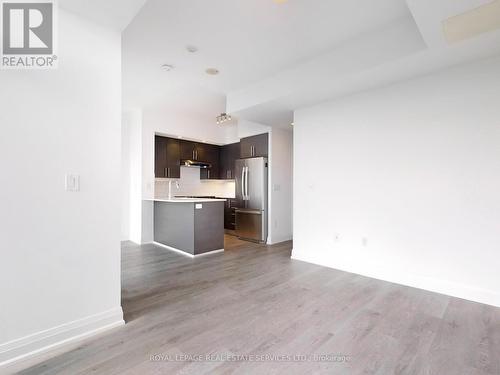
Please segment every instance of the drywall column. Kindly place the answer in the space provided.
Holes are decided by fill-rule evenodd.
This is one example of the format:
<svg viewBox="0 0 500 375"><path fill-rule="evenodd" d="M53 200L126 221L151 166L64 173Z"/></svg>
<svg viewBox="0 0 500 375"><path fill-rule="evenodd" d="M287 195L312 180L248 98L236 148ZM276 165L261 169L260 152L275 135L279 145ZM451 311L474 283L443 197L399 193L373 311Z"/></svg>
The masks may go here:
<svg viewBox="0 0 500 375"><path fill-rule="evenodd" d="M121 37L119 32L109 30L70 13L59 10L59 68L54 70L0 70L0 170L1 207L0 214L1 259L0 264L0 364L72 338L97 332L122 323L120 267L120 167L121 119ZM80 175L80 191L65 191L65 174Z"/></svg>
<svg viewBox="0 0 500 375"><path fill-rule="evenodd" d="M123 146L126 150L126 155L122 169L122 173L126 182L122 189L127 191L123 194L126 196L123 200L124 207L122 209L122 222L126 222L129 231L127 239L139 244L142 242L142 140L142 111L139 109L128 110L123 113L122 128L122 138L124 142Z"/></svg>
<svg viewBox="0 0 500 375"><path fill-rule="evenodd" d="M269 193L269 232L268 243L273 244L285 241L291 240L293 236L293 169L293 132L287 129L273 128L270 134L270 138Z"/></svg>

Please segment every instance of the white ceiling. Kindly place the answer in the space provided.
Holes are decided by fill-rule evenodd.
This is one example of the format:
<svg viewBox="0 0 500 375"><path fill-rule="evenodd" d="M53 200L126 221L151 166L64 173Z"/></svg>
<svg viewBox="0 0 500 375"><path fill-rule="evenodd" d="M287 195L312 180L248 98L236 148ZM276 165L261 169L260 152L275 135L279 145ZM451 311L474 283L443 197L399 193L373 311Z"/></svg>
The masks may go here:
<svg viewBox="0 0 500 375"><path fill-rule="evenodd" d="M294 109L327 99L409 78L451 65L500 53L500 33L494 32L451 46L447 45L442 34L442 21L448 18L475 8L493 0L291 0L281 5L271 0L149 0L123 33L123 48L124 106L129 107L159 108L196 114L211 121L217 114L226 110L241 117L271 125L286 126L290 123ZM204 69L215 66L221 73L216 77L205 75ZM200 49L194 55L185 50L186 45L194 45ZM174 69L169 72L162 71L159 66L165 63L173 65Z"/></svg>
<svg viewBox="0 0 500 375"><path fill-rule="evenodd" d="M58 0L58 5L64 9L85 17L101 25L109 27L121 31L125 28L136 15L147 0Z"/></svg>
<svg viewBox="0 0 500 375"><path fill-rule="evenodd" d="M377 29L389 22L410 15L404 0L359 0L337 1L313 0L290 0L284 4L277 4L272 0L149 0L138 15L125 31L123 36L125 104L129 106L187 105L186 100L195 112L209 111L213 116L224 109L225 96L228 92L273 75L312 57L325 53L339 44L362 33ZM207 67L217 67L221 73L216 77L207 76L204 72ZM158 69L163 62L174 65L175 69L168 73ZM186 44L199 47L199 52L190 55L185 49ZM214 103L209 99L219 96L220 107L216 108L209 107Z"/></svg>

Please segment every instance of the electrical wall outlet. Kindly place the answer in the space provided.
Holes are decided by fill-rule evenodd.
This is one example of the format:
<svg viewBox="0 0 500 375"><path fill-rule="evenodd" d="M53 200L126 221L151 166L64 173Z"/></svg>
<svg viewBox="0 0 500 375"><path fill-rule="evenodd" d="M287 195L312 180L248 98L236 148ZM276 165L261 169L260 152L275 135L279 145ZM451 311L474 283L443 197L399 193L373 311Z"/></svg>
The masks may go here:
<svg viewBox="0 0 500 375"><path fill-rule="evenodd" d="M69 192L78 192L80 189L80 176L78 175L70 174L66 174L65 179L65 190Z"/></svg>

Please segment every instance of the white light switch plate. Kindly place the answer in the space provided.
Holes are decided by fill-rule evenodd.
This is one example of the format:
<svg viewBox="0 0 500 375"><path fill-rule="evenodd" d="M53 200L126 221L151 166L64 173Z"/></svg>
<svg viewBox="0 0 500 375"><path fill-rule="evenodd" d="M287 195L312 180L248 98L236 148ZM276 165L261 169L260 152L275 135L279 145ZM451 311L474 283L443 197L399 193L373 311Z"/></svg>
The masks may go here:
<svg viewBox="0 0 500 375"><path fill-rule="evenodd" d="M80 189L80 176L78 175L67 174L65 177L65 187L66 191L71 192L78 192Z"/></svg>
<svg viewBox="0 0 500 375"><path fill-rule="evenodd" d="M202 209L203 207L204 206L200 203L196 204L195 205L195 209Z"/></svg>

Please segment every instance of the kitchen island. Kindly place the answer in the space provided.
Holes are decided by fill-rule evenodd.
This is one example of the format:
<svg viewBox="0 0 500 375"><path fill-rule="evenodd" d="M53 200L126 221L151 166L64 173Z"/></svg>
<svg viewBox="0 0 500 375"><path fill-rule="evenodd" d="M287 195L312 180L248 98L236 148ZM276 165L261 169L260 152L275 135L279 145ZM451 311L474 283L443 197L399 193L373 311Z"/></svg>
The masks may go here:
<svg viewBox="0 0 500 375"><path fill-rule="evenodd" d="M173 198L175 199L153 199L154 205L154 241L159 245L192 257L196 256L224 250L224 205L225 199Z"/></svg>

